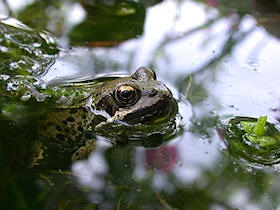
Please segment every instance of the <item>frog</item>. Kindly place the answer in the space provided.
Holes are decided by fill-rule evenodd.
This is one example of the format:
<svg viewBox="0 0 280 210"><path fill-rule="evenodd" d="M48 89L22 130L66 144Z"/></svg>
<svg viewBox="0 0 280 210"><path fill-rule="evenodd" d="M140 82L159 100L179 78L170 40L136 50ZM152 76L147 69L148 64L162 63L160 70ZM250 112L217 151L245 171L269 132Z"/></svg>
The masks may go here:
<svg viewBox="0 0 280 210"><path fill-rule="evenodd" d="M85 90L87 94L83 97L77 100L73 98L71 103L54 104L42 120L41 118L37 123L37 128L39 140L35 142L33 150L36 155L31 158L29 167L33 167L43 162L60 162L59 167L60 169L65 162L73 162L87 158L96 146L96 135L111 137L113 136L114 141L122 141L131 139L136 134L148 135L161 127L165 129L164 125L168 122L173 122L178 110L178 105L170 90L165 84L158 80L155 71L145 67L140 67L132 74L127 76L112 78L107 81L102 78L97 80L101 82L91 81L76 82L71 83L50 85L48 88L62 89L73 88ZM149 127L149 132L143 132ZM49 161L44 161L45 157Z"/></svg>
<svg viewBox="0 0 280 210"><path fill-rule="evenodd" d="M60 59L61 54L55 38L48 32L34 30L12 18L0 19L0 42L3 49L1 58L0 73L0 120L1 124L0 129L1 137L0 152L7 163L12 166L17 165L30 168L47 167L62 168L69 165L75 161L87 158L96 147L96 143L99 138L104 138L114 145L138 144L145 146L155 146L177 134L177 126L178 108L177 103L171 92L162 82L158 81L154 71L145 67L140 67L131 75L97 77L93 75L88 78L75 78L70 81L62 80L46 82L44 76L51 71L51 67Z"/></svg>

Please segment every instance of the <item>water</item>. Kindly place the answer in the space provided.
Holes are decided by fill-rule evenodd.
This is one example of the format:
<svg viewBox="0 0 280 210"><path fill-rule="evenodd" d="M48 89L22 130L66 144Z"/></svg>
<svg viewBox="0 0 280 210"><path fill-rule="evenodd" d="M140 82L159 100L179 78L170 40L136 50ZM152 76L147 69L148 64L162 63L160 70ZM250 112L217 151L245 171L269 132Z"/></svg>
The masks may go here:
<svg viewBox="0 0 280 210"><path fill-rule="evenodd" d="M33 60L27 59L32 70L49 70L39 76L35 87L80 78L89 78L111 73L118 74L130 74L140 66L152 67L159 77L172 91L177 99L181 98L179 105L180 114L183 118L184 132L168 141L153 147L131 144L115 146L103 137L98 137L96 150L85 160L74 162L70 171L50 172L11 171L4 163L1 164L2 178L1 187L3 204L12 209L208 209L279 209L279 163L269 166L255 163L231 154L217 132L216 125L234 116L258 117L267 115L269 122L279 125L279 94L278 69L280 48L279 37L279 3L272 1L268 4L260 0L248 1L151 1L153 5L148 5L143 1L123 1L124 8L112 1L105 3L101 1L100 7L96 8L77 1L61 1L56 4L51 0L42 5L40 1L26 2L18 5L13 1L7 1L11 9L10 13L34 29L51 31L58 41L60 52L48 51L49 55L39 59L42 53L33 54ZM9 103L6 107L7 119L15 118L23 110L18 106L12 110ZM8 10L3 1L0 5L0 13L8 15ZM12 63L9 70L19 71L18 63ZM38 12L34 17L29 18L32 5ZM31 52L40 46L34 43L30 47ZM6 46L0 46L0 52L8 51ZM10 81L4 73L1 81ZM27 115L17 121L30 118L26 110ZM121 27L117 27L115 20L119 21ZM77 34L83 34L78 41ZM44 63L44 68L37 65ZM5 135L11 134L5 130ZM71 173L77 174L74 178Z"/></svg>

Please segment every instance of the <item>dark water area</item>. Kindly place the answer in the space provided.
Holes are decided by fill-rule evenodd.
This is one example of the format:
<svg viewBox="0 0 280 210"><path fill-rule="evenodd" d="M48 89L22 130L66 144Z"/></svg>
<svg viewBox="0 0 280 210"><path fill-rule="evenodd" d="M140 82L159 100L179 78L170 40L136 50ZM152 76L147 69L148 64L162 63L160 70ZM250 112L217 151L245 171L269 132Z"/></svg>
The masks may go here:
<svg viewBox="0 0 280 210"><path fill-rule="evenodd" d="M279 132L280 106L279 60L280 50L280 1L250 0L226 1L222 0L87 0L40 0L26 0L22 1L0 0L0 178L0 202L3 209L165 209L247 209L280 209L280 136ZM171 91L179 107L168 108L169 114L164 115L153 106L148 110L161 116L151 123L130 123L117 119L111 127L112 119L109 115L113 108L104 112L89 109L82 111L77 108L81 102L86 109L89 103L82 102L92 96L93 101L109 89L119 79L132 74L142 65L156 72L157 80L164 83ZM84 112L98 115L93 126L94 131L75 126L66 133L58 133L71 123L88 118ZM130 91L137 95L139 91L127 85L119 87L118 91ZM58 119L66 114L67 118L61 124L47 119ZM79 143L73 141L79 135L90 140ZM143 86L149 90L152 82L144 80ZM148 119L137 115L131 122ZM148 106L149 100L143 100L142 107ZM154 77L149 70L145 77ZM80 155L77 151L86 151L86 155ZM129 98L124 102L135 103ZM69 113L76 114L72 119Z"/></svg>

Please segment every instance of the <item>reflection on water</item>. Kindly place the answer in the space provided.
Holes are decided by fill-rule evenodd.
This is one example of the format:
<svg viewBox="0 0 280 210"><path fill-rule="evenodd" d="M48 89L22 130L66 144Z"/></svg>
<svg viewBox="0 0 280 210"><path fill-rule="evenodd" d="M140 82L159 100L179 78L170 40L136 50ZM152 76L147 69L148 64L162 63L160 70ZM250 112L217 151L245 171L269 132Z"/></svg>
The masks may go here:
<svg viewBox="0 0 280 210"><path fill-rule="evenodd" d="M124 1L123 8L113 0L109 6L103 1L90 1L93 5L85 5L87 1L60 1L56 4L52 1L35 1L22 3L18 8L13 1L1 1L0 10L5 14L13 15L36 29L47 29L57 36L59 45L63 47L55 63L40 79L48 84L76 78L89 78L97 75L115 72L130 73L140 66L151 66L176 95L180 91L176 98L185 97L193 107L180 101L179 108L185 126L184 133L166 142L151 148L130 143L126 145L115 145L101 137L97 137L97 149L85 160L75 162L72 166L72 173L62 171L58 172L22 172L19 176L1 163L2 179L0 193L6 196L2 202L15 208L25 207L27 209L145 209L279 209L279 163L272 166L254 165L231 155L215 130L217 122L232 116L245 116L256 117L267 115L268 121L278 125L279 91L278 73L279 37L279 4L276 0L268 4L261 0L247 1L157 1L147 5L145 1ZM77 34L87 35L88 27L97 30L103 27L100 23L110 21L105 24L106 40L101 40L90 33L87 37L82 39L87 42L77 48L74 41L68 50L72 30ZM116 17L125 22L125 16L133 15L140 8L140 15L135 22L121 23L122 27L108 27ZM105 11L105 16L94 25L91 18ZM38 9L38 13L28 20L28 16L32 8ZM91 16L91 10L98 11ZM24 193L31 191L32 195ZM80 26L86 26L85 30Z"/></svg>

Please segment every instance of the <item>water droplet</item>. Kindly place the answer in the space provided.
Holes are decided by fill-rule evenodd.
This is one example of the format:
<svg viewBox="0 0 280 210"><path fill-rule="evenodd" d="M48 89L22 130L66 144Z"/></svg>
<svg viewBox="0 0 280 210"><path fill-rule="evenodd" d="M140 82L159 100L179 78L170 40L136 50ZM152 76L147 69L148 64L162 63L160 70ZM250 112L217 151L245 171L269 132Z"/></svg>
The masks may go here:
<svg viewBox="0 0 280 210"><path fill-rule="evenodd" d="M210 112L211 114L215 114L218 113L214 110L211 110Z"/></svg>
<svg viewBox="0 0 280 210"><path fill-rule="evenodd" d="M185 165L181 162L177 162L178 167L183 167Z"/></svg>
<svg viewBox="0 0 280 210"><path fill-rule="evenodd" d="M8 75L0 75L0 80L4 80L5 81L9 79L11 77Z"/></svg>
<svg viewBox="0 0 280 210"><path fill-rule="evenodd" d="M250 166L248 166L247 169L248 172L252 172L253 168Z"/></svg>
<svg viewBox="0 0 280 210"><path fill-rule="evenodd" d="M3 46L0 46L0 51L4 53L8 52L8 48Z"/></svg>
<svg viewBox="0 0 280 210"><path fill-rule="evenodd" d="M32 44L34 48L35 46L36 48L41 46L41 43L34 43Z"/></svg>
<svg viewBox="0 0 280 210"><path fill-rule="evenodd" d="M31 95L23 95L21 98L22 101L28 101L31 97Z"/></svg>

